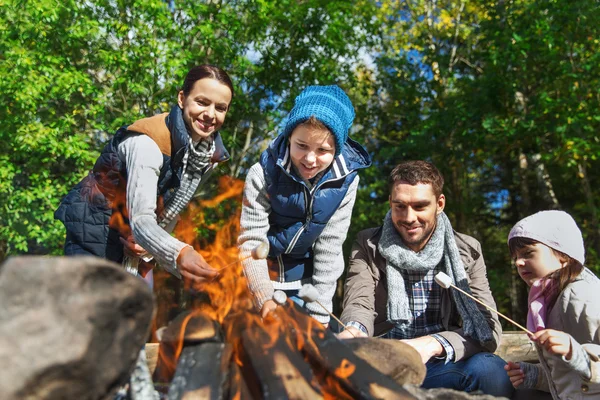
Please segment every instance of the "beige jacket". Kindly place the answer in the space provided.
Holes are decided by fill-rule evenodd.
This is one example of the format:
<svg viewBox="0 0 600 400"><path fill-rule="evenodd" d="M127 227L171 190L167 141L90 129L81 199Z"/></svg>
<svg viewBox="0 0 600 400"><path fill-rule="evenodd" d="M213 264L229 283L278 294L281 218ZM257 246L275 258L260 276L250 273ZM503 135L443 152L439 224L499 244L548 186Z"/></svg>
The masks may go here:
<svg viewBox="0 0 600 400"><path fill-rule="evenodd" d="M366 326L369 336L379 336L392 329L393 325L387 321L387 298L386 261L376 249L383 230L379 227L360 231L352 249L349 268L345 284L342 319L344 323L356 321ZM446 330L439 332L452 346L455 352L455 362L481 352L494 352L499 344L502 330L497 314L489 311L482 306L478 306L492 329L494 339L483 347L476 341L464 335L460 323L460 317L449 291L444 291L442 299L442 323ZM486 275L486 269L479 242L472 237L455 232L455 239L468 277L469 285L474 296L490 306L496 308Z"/></svg>
<svg viewBox="0 0 600 400"><path fill-rule="evenodd" d="M575 281L567 286L559 296L554 306L548 315L546 323L548 328L566 332L572 336L572 346L573 356L570 362L560 357L551 354L536 344L540 363L534 365L538 370L537 389L551 392L554 399L600 399L600 302L597 298L600 294L600 280L590 271L586 268ZM577 359L585 358L586 352L589 359L589 380L579 372L573 370L572 365L577 363Z"/></svg>

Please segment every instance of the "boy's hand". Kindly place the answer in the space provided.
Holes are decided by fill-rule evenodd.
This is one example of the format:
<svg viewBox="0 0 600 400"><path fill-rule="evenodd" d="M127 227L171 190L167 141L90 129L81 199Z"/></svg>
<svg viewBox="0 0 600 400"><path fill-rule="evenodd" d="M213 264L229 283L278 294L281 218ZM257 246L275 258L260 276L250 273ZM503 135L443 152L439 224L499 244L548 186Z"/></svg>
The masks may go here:
<svg viewBox="0 0 600 400"><path fill-rule="evenodd" d="M549 353L565 357L567 360L571 360L572 355L571 336L565 332L549 329L544 329L533 334L532 339L537 342L546 349Z"/></svg>
<svg viewBox="0 0 600 400"><path fill-rule="evenodd" d="M277 304L274 300L267 300L263 305L261 311L261 318L265 318L268 314L276 309L278 305Z"/></svg>
<svg viewBox="0 0 600 400"><path fill-rule="evenodd" d="M213 278L217 276L218 272L209 265L199 253L195 251L192 247L189 246L182 249L179 254L177 261L181 274L185 280L193 284L203 283L205 281Z"/></svg>
<svg viewBox="0 0 600 400"><path fill-rule="evenodd" d="M516 388L522 384L523 384L525 376L524 371L520 367L519 363L512 362L508 362L504 367L511 382L514 388Z"/></svg>

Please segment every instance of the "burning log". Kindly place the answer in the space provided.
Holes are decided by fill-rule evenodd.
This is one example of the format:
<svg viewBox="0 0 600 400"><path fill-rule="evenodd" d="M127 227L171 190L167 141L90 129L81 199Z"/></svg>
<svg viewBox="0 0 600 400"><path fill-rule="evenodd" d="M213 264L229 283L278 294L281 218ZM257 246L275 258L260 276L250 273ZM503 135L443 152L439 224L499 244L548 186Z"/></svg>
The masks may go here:
<svg viewBox="0 0 600 400"><path fill-rule="evenodd" d="M213 399L224 399L228 388L229 370L229 366L231 358L231 346L223 343L202 343L200 344L188 345L183 350L180 357L176 372L168 393L168 399L172 400Z"/></svg>
<svg viewBox="0 0 600 400"><path fill-rule="evenodd" d="M426 369L422 362L420 354L412 347L398 340L394 340L374 338L357 338L353 339L344 340L344 342L356 355L364 360L380 372L389 377L399 384L410 384L421 385L425 378L426 373Z"/></svg>
<svg viewBox="0 0 600 400"><path fill-rule="evenodd" d="M154 381L160 384L170 383L175 373L176 363L179 358L184 346L208 342L222 342L221 334L218 324L207 316L198 312L186 312L181 314L169 324L163 334L159 348L159 353L156 367L153 376Z"/></svg>
<svg viewBox="0 0 600 400"><path fill-rule="evenodd" d="M300 354L292 349L286 341L283 335L273 339L262 329L254 332L246 331L242 334L242 344L243 350L242 361L247 367L242 370L245 375L245 379L254 398L271 399L289 398L302 399L316 399L323 398L320 392L320 387L312 384L315 380L311 369Z"/></svg>
<svg viewBox="0 0 600 400"><path fill-rule="evenodd" d="M400 400L415 399L409 392L389 377L381 373L357 355L331 332L298 309L294 303L290 302L290 311L292 320L299 322L294 328L307 333L306 341L301 351L315 370L320 371L321 379L326 382L327 390L338 390L338 386L347 396L335 396L356 399L396 399Z"/></svg>

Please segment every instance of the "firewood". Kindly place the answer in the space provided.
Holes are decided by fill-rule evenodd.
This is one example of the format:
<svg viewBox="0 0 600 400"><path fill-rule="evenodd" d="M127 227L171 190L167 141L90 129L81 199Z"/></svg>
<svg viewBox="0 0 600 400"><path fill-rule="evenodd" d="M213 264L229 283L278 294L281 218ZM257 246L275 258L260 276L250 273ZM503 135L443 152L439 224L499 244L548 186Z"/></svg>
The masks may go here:
<svg viewBox="0 0 600 400"><path fill-rule="evenodd" d="M297 399L323 399L319 387L314 385L314 377L310 367L296 349L291 348L284 334L279 334L273 340L265 330L254 329L245 331L242 335L243 357L244 365L241 369L253 398L262 399L278 399L282 398Z"/></svg>
<svg viewBox="0 0 600 400"><path fill-rule="evenodd" d="M203 314L196 312L186 312L181 314L170 323L163 334L159 349L158 359L153 376L154 381L161 384L166 384L170 382L174 375L179 356L185 346L207 342L221 342L222 338L218 324Z"/></svg>
<svg viewBox="0 0 600 400"><path fill-rule="evenodd" d="M168 393L168 400L187 400L224 399L226 394L226 382L229 378L229 365L231 358L231 345L220 343L200 343L202 344L186 345L182 352L177 365L177 369L170 386Z"/></svg>
<svg viewBox="0 0 600 400"><path fill-rule="evenodd" d="M315 321L293 303L288 309L294 322L288 329L297 330L307 336L302 352L311 364L314 370L322 373L321 379L325 378L329 385L324 390L336 390L334 382L346 391L351 399L386 399L395 400L416 399L408 391L389 377L378 371L365 361L360 358L331 332Z"/></svg>

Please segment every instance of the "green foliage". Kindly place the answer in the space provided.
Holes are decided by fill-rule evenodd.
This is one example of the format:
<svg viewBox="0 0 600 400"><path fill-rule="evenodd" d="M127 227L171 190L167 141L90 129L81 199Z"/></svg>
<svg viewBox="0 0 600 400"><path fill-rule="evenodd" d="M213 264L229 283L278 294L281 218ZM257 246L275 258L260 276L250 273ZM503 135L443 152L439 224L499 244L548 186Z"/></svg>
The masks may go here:
<svg viewBox="0 0 600 400"><path fill-rule="evenodd" d="M173 9L163 0L74 2L2 0L0 16L0 102L2 121L0 148L0 206L2 210L0 229L0 255L24 253L59 253L64 234L61 224L52 218L62 196L90 170L102 145L118 127L142 117L165 111L175 102L179 86L189 67L203 63L218 65L230 73L236 84L236 94L224 131L225 141L233 156L229 173L242 176L276 128L295 95L307 84L336 82L350 87L355 79L354 68L359 65L358 50L375 42L370 11L376 8L368 3L339 1L265 1L215 2L175 1ZM360 6L361 12L355 13L353 6Z"/></svg>
<svg viewBox="0 0 600 400"><path fill-rule="evenodd" d="M517 317L524 288L512 273L505 242L507 232L518 219L541 209L561 207L574 215L585 235L589 267L600 272L599 173L600 81L600 18L595 1L577 0L570 2L520 0L509 2L475 1L426 1L258 0L230 1L95 0L91 2L0 0L0 237L0 260L9 253L59 253L65 231L52 215L62 196L89 171L102 145L118 127L139 118L168 110L189 67L206 62L225 68L235 80L236 94L222 134L233 159L220 173L242 178L274 135L298 93L308 84L340 84L354 101L357 117L352 136L367 146L374 159L373 167L361 173L361 186L355 206L347 248L358 230L379 225L387 210L387 175L397 162L408 158L433 160L445 176L448 213L456 229L477 237L482 243L494 294L501 310ZM204 194L215 194L215 178ZM225 208L210 216L217 218L230 212ZM200 235L211 236L206 228L199 228Z"/></svg>

